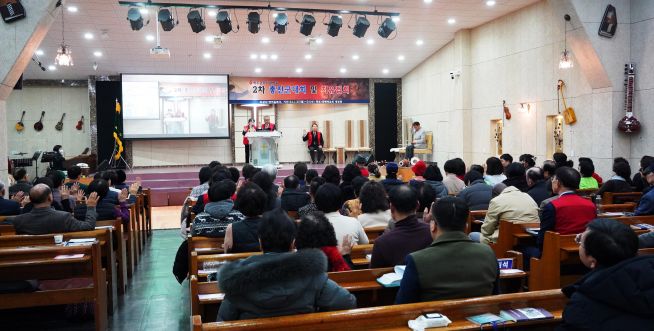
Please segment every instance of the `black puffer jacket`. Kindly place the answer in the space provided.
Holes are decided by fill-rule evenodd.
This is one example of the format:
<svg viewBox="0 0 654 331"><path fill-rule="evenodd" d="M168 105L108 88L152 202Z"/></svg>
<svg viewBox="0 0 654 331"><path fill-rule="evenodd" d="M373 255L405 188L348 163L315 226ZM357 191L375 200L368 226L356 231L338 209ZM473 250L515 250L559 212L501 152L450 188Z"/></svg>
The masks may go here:
<svg viewBox="0 0 654 331"><path fill-rule="evenodd" d="M564 288L563 291L570 299L563 313L563 323L559 329L564 330L650 330L654 329L654 256L640 256L622 262L609 268L595 270L591 272L575 284Z"/></svg>

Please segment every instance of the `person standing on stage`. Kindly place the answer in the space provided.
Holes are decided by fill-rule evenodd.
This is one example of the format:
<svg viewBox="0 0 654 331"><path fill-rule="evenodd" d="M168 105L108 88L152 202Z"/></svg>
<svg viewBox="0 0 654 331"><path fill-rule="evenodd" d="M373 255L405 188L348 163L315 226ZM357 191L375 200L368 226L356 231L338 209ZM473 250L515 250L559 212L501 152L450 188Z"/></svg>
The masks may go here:
<svg viewBox="0 0 654 331"><path fill-rule="evenodd" d="M248 138L244 136L249 132L253 132L256 131L256 127L254 121L254 119L250 118L247 125L245 126L244 127L242 132L243 136L243 143L245 147L245 163L249 163L250 161L250 146Z"/></svg>
<svg viewBox="0 0 654 331"><path fill-rule="evenodd" d="M270 116L266 116L268 115L264 116L264 123L260 125L260 130L271 131L275 131L276 129L276 128L275 124L270 122Z"/></svg>
<svg viewBox="0 0 654 331"><path fill-rule="evenodd" d="M418 148L419 149L423 149L427 147L426 142L426 135L424 129L422 129L420 123L416 121L412 125L412 129L413 139L411 144L406 147L406 158L410 160L414 155L414 149Z"/></svg>
<svg viewBox="0 0 654 331"><path fill-rule="evenodd" d="M324 142L322 134L318 129L318 124L313 122L310 133L303 129L303 141L308 141L308 146L309 152L311 156L312 163L324 163L324 155L323 150Z"/></svg>

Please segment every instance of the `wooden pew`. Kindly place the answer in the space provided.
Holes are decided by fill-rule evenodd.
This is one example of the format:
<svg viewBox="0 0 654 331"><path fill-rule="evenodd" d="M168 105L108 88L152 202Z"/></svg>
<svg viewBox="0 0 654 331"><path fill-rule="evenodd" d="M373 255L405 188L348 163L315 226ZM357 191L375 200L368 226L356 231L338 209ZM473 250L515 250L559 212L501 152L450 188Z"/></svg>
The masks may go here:
<svg viewBox="0 0 654 331"><path fill-rule="evenodd" d="M13 235L15 235L16 234L14 226L10 224L6 225L0 225L0 236ZM3 221L1 220L0 220L1 223Z"/></svg>
<svg viewBox="0 0 654 331"><path fill-rule="evenodd" d="M654 248L642 248L638 250L638 254L639 256L650 255L654 255Z"/></svg>
<svg viewBox="0 0 654 331"><path fill-rule="evenodd" d="M628 202L638 203L642 196L642 192L624 192L618 193L608 192L604 192L602 196L602 204L620 204Z"/></svg>
<svg viewBox="0 0 654 331"><path fill-rule="evenodd" d="M103 265L106 269L107 292L106 296L108 304L108 313L112 315L117 306L117 273L115 253L113 247L113 242L112 231L108 229L98 229L98 230L74 232L63 233L63 240L68 241L72 239L89 238L94 238L98 241L101 251L101 256L104 260ZM54 242L54 238L55 234L46 234L44 235L26 235L0 236L0 248L37 247L58 247Z"/></svg>
<svg viewBox="0 0 654 331"><path fill-rule="evenodd" d="M475 211L470 211L467 220L466 219L466 224L465 233L468 234L473 231L478 229L481 225L482 224L487 212L487 210L477 210Z"/></svg>
<svg viewBox="0 0 654 331"><path fill-rule="evenodd" d="M90 246L64 247L60 246L25 248L0 248L0 281L12 281L38 279L54 279L88 278L92 279L93 287L51 290L22 293L0 294L0 309L9 309L68 304L92 302L94 305L95 331L104 331L108 328L107 317L107 295L105 272L101 266L101 250L100 245L97 241ZM85 254L83 257L67 259L54 259L57 255Z"/></svg>
<svg viewBox="0 0 654 331"><path fill-rule="evenodd" d="M489 245L495 253L497 258L502 258L506 257L506 251L512 251L518 243L523 242L523 243L531 241L531 244L535 245L535 237L525 231L529 228L539 228L541 223L516 223L506 220L500 220L498 238L496 243Z"/></svg>
<svg viewBox="0 0 654 331"><path fill-rule="evenodd" d="M188 235L187 239L189 243L189 259L192 251L198 252L198 255L215 254L219 254L224 252L223 246L224 242L224 238L215 238L196 236L195 237Z"/></svg>
<svg viewBox="0 0 654 331"><path fill-rule="evenodd" d="M357 245L353 246L350 256L355 267L355 269L363 269L368 267L370 263L366 255L370 254L372 253L373 245L371 244L367 244L363 245Z"/></svg>
<svg viewBox="0 0 654 331"><path fill-rule="evenodd" d="M111 227L117 266L117 288L118 294L125 294L126 292L128 276L127 273L126 239L123 231L122 222L119 218L115 220L96 221L96 229L103 227Z"/></svg>
<svg viewBox="0 0 654 331"><path fill-rule="evenodd" d="M261 330L259 329L288 331L301 330L324 331L343 330L406 330L408 321L426 313L440 313L445 315L453 322L447 330L479 330L480 326L464 319L469 316L490 312L498 314L501 309L532 307L538 307L546 309L554 315L554 319L521 323L517 326L523 329L534 327L544 329L553 328L561 322L563 309L568 299L558 290L544 291L530 292L464 299L426 302L382 307L363 308L341 311L317 313L311 314L226 322L203 323L200 316L191 316L191 326L193 331Z"/></svg>
<svg viewBox="0 0 654 331"><path fill-rule="evenodd" d="M233 253L217 254L199 255L197 251L192 251L191 254L189 274L197 276L201 280L207 277L208 273L209 273L207 268L205 268L205 263L209 262L222 264L233 261L242 259L247 258L254 255L260 255L261 252Z"/></svg>
<svg viewBox="0 0 654 331"><path fill-rule="evenodd" d="M373 227L368 227L364 228L364 230L369 240L369 243L373 244L376 239L384 233L384 232L387 228L387 226L377 226Z"/></svg>
<svg viewBox="0 0 654 331"><path fill-rule="evenodd" d="M143 204L142 206L143 210L147 236L150 237L152 233L152 197L150 188L143 188L141 194L143 197Z"/></svg>
<svg viewBox="0 0 654 331"><path fill-rule="evenodd" d="M632 212L636 209L636 204L632 202L627 202L629 203L617 204L600 204L600 211L603 212Z"/></svg>
<svg viewBox="0 0 654 331"><path fill-rule="evenodd" d="M561 264L568 264L581 265L578 254L578 245L575 241L576 234L568 235L561 235L555 232L547 231L544 236L543 247L540 258L532 257L530 265L529 290L533 291L549 289L561 288L575 281L581 275L562 277L561 272Z"/></svg>

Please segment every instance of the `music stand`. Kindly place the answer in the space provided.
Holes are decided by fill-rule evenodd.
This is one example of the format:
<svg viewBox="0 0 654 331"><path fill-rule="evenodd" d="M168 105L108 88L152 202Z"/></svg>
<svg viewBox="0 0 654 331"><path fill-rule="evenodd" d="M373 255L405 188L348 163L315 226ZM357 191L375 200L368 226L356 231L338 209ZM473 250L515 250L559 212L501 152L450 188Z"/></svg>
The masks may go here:
<svg viewBox="0 0 654 331"><path fill-rule="evenodd" d="M35 162L35 179L38 178L38 159L41 155L42 151L36 151L32 157L32 161L33 159Z"/></svg>

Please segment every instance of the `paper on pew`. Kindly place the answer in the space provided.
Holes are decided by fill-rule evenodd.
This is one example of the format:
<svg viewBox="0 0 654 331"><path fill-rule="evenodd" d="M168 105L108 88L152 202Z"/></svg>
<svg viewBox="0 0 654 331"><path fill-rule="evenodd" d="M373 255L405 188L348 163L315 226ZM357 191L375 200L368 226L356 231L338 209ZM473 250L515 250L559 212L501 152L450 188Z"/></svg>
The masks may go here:
<svg viewBox="0 0 654 331"><path fill-rule="evenodd" d="M84 254L72 254L68 255L59 255L54 257L55 260L74 259L80 258L84 257Z"/></svg>
<svg viewBox="0 0 654 331"><path fill-rule="evenodd" d="M113 229L114 227L110 225L106 225L108 226L96 226L95 228L96 230L103 229Z"/></svg>
<svg viewBox="0 0 654 331"><path fill-rule="evenodd" d="M623 212L605 212L597 216L606 217L610 217L623 216L626 214Z"/></svg>
<svg viewBox="0 0 654 331"><path fill-rule="evenodd" d="M376 280L385 287L399 287L405 270L405 265L399 265L394 267L394 273L388 273L383 275Z"/></svg>
<svg viewBox="0 0 654 331"><path fill-rule="evenodd" d="M95 241L97 239L93 238L78 238L74 239L69 239L65 246L85 246L92 245Z"/></svg>
<svg viewBox="0 0 654 331"><path fill-rule="evenodd" d="M370 254L366 254L366 259L369 263L371 260L372 255Z"/></svg>
<svg viewBox="0 0 654 331"><path fill-rule="evenodd" d="M500 274L515 274L522 273L525 271L518 269L500 269Z"/></svg>
<svg viewBox="0 0 654 331"><path fill-rule="evenodd" d="M198 296L200 300L224 300L225 293L213 293L211 294L199 294Z"/></svg>

